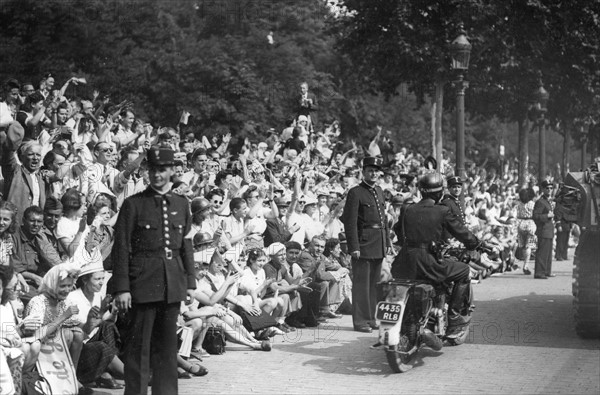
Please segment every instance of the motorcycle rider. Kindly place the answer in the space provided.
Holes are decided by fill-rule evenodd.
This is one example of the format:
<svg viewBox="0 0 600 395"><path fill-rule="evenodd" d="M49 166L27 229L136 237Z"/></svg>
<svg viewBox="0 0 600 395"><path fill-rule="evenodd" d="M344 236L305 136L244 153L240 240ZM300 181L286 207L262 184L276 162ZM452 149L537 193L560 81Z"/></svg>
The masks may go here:
<svg viewBox="0 0 600 395"><path fill-rule="evenodd" d="M449 304L449 324L447 333L449 337L458 335L463 327L469 323L468 308L465 304L470 291L469 265L456 260L447 258L441 259L436 256L435 246L443 241L443 235L446 231L460 241L469 249L474 249L479 244L479 240L465 227L460 218L452 213L449 207L438 204L443 195L443 188L444 179L439 173L434 172L423 175L419 182L419 189L423 199L417 203L404 206L394 229L402 248L392 265L392 274L394 278L426 280L433 283L454 282L452 294Z"/></svg>

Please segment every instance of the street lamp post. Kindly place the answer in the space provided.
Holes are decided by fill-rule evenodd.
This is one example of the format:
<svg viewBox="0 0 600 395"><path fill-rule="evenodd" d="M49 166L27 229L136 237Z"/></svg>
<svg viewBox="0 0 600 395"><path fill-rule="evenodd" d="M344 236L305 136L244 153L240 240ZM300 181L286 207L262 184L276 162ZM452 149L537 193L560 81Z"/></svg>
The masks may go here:
<svg viewBox="0 0 600 395"><path fill-rule="evenodd" d="M465 91L469 85L468 81L464 81L464 73L468 70L470 54L472 47L467 38L463 25L459 25L459 35L449 46L449 50L452 62L451 69L456 71L458 75L454 85L456 89L456 168L455 173L463 179L466 175L465 166L465 152L464 107L464 99Z"/></svg>
<svg viewBox="0 0 600 395"><path fill-rule="evenodd" d="M547 174L546 155L545 114L547 110L546 106L549 99L549 93L544 87L541 78L540 78L538 87L534 93L534 97L536 101L536 105L537 113L539 117L537 121L539 130L539 159L538 163L539 169L539 178L540 182L545 179Z"/></svg>

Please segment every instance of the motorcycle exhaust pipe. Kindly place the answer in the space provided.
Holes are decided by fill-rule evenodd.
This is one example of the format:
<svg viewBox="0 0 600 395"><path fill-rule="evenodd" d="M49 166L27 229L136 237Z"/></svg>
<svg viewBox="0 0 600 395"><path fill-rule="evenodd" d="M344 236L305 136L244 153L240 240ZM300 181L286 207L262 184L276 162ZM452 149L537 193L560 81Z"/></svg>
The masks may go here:
<svg viewBox="0 0 600 395"><path fill-rule="evenodd" d="M435 351L440 351L443 347L443 343L441 339L434 333L430 330L426 328L421 332L421 337L424 343L430 348Z"/></svg>

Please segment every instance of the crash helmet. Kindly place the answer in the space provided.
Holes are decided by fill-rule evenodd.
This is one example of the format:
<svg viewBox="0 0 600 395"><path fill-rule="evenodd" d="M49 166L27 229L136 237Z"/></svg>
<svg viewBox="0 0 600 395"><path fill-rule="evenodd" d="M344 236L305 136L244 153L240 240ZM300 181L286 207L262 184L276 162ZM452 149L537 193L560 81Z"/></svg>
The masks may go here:
<svg viewBox="0 0 600 395"><path fill-rule="evenodd" d="M420 178L418 183L419 189L424 198L431 198L437 202L441 198L443 193L444 177L440 174L436 172L431 172L424 175Z"/></svg>

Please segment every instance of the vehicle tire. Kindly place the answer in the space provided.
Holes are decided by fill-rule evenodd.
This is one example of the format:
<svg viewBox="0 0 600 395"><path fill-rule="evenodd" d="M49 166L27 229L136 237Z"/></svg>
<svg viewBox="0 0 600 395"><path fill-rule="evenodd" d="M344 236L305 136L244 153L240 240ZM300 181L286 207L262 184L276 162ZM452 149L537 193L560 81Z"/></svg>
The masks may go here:
<svg viewBox="0 0 600 395"><path fill-rule="evenodd" d="M400 354L396 351L402 352L406 352L412 349L416 344L418 340L418 329L414 318L410 317L410 314L405 314L403 320L401 327L400 342L394 349L387 349L386 352L388 363L392 370L396 373L402 373L410 370L413 366L407 365L415 354L407 355Z"/></svg>
<svg viewBox="0 0 600 395"><path fill-rule="evenodd" d="M574 298L573 302L575 326L576 333L583 338L600 338L600 264L597 259L600 254L600 243L598 243L600 236L600 231L595 231L587 230L582 232L575 254L574 260L573 279L573 294Z"/></svg>

